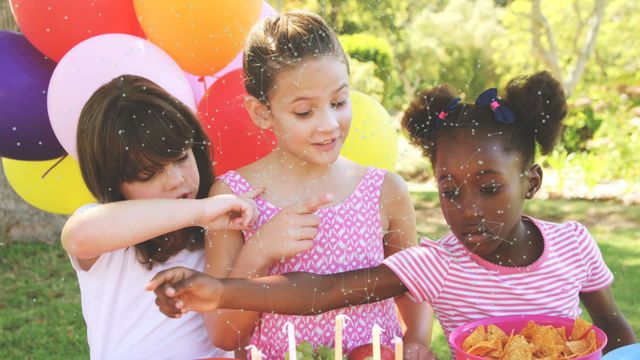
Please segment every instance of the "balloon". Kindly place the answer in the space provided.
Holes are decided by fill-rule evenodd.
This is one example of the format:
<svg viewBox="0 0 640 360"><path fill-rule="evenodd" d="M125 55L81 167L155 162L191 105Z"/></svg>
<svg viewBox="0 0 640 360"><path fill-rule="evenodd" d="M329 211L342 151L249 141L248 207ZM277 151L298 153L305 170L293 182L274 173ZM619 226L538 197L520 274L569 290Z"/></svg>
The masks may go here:
<svg viewBox="0 0 640 360"><path fill-rule="evenodd" d="M12 11L19 27L32 44L40 51L57 62L74 46L84 40L94 36L109 33L123 33L142 36L142 30L139 25L131 0L11 0Z"/></svg>
<svg viewBox="0 0 640 360"><path fill-rule="evenodd" d="M258 19L261 9L262 1L256 0L223 1L201 0L134 0L135 10L141 25L147 37L171 55L184 70L196 75L210 75L216 73L232 60L242 48L249 30Z"/></svg>
<svg viewBox="0 0 640 360"><path fill-rule="evenodd" d="M277 15L278 13L267 1L263 1L262 7L261 9L260 18L261 20L269 16Z"/></svg>
<svg viewBox="0 0 640 360"><path fill-rule="evenodd" d="M44 161L23 161L4 158L2 160L4 171L9 183L16 193L32 206L48 212L60 214L70 214L83 205L96 201L87 188L83 181L78 163L67 155L63 158Z"/></svg>
<svg viewBox="0 0 640 360"><path fill-rule="evenodd" d="M196 109L190 86L183 72L168 54L148 41L134 36L123 34L105 34L84 41L69 51L63 58L55 69L51 78L47 103L50 121L56 136L66 151L77 160L76 139L77 122L83 106L96 89L120 75L127 74L143 76L156 83L191 108Z"/></svg>
<svg viewBox="0 0 640 360"><path fill-rule="evenodd" d="M394 123L383 106L371 97L362 93L355 91L350 91L352 106L353 117L349 135L341 151L342 155L362 165L373 166L389 170L394 171L397 154L397 148L398 136Z"/></svg>
<svg viewBox="0 0 640 360"><path fill-rule="evenodd" d="M23 160L45 160L59 157L65 154L64 150L56 138L50 124L47 112L46 94L50 78L55 66L54 62L47 59L32 46L22 34L9 31L0 31L0 68L3 74L0 80L0 156Z"/></svg>
<svg viewBox="0 0 640 360"><path fill-rule="evenodd" d="M254 124L244 106L244 98L247 94L244 90L242 69L237 69L225 75L217 81L209 88L198 107L198 113L205 129L209 136L212 143L211 148L215 173L220 175L230 170L234 170L258 160L271 152L276 144L275 135L270 131L266 131L259 128Z"/></svg>
<svg viewBox="0 0 640 360"><path fill-rule="evenodd" d="M243 67L243 60L244 52L240 51L232 61L221 70L211 76L197 76L192 74L186 73L187 78L193 90L195 102L199 103L207 89L219 78L232 71ZM269 16L276 15L277 11L270 6L265 0L262 6L260 17L261 20Z"/></svg>

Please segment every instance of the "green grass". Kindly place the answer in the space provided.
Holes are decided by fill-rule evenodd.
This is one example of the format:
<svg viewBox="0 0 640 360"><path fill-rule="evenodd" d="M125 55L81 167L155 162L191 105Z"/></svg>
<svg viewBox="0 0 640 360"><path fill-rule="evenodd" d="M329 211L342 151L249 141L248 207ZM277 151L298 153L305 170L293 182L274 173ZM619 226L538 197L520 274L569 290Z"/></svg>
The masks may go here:
<svg viewBox="0 0 640 360"><path fill-rule="evenodd" d="M640 205L624 205L614 201L550 200L532 200L527 203L525 213L534 217L556 222L575 220L586 225L599 245L606 263L615 275L615 281L612 288L617 303L640 339L640 309L637 305L637 294L640 287ZM418 234L435 240L447 232L447 227L440 213L437 193L433 192L412 193L418 218ZM441 329L436 321L432 347L440 359L448 359L450 355L448 346ZM585 318L589 318L585 311Z"/></svg>
<svg viewBox="0 0 640 360"><path fill-rule="evenodd" d="M59 243L51 245L44 243L14 243L0 247L0 314L0 359L59 359L88 358L88 346L86 342L86 329L81 312L79 290L75 273L66 255Z"/></svg>
<svg viewBox="0 0 640 360"><path fill-rule="evenodd" d="M79 291L75 274L66 255L59 244L33 243L0 244L0 354L0 359L55 359L88 358L88 347L86 343L86 328L81 314ZM613 288L617 301L636 333L640 336L640 310L637 306L637 290L640 286L640 206L627 206L614 202L598 202L575 200L533 200L528 203L527 213L535 217L553 221L577 220L588 226L603 252L605 260L616 276ZM418 216L418 230L421 236L437 238L447 231L438 206L437 196L434 192L413 193ZM449 359L449 350L441 330L436 324L433 346L440 359Z"/></svg>

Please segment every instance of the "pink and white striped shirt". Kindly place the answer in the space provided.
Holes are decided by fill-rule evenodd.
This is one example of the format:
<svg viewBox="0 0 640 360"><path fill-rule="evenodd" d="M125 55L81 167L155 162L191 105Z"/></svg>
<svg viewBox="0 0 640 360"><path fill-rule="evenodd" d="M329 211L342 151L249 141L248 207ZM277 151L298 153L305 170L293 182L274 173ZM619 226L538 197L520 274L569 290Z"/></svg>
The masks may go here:
<svg viewBox="0 0 640 360"><path fill-rule="evenodd" d="M544 251L540 258L527 267L507 267L493 264L470 252L450 233L437 242L423 240L420 246L404 250L385 259L384 264L394 271L407 287L414 300L431 303L447 337L457 327L469 322L487 317L529 314L558 316L574 318L581 314L579 293L597 291L610 285L613 281L613 275L604 262L600 250L586 228L577 222L558 224L525 217L536 225L544 239Z"/></svg>

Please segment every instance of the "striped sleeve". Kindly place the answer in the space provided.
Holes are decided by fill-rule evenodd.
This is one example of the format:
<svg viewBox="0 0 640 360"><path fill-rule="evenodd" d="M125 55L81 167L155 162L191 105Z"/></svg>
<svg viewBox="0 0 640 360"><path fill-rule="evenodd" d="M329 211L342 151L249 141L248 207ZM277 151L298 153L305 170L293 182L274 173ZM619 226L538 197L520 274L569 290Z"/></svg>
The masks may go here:
<svg viewBox="0 0 640 360"><path fill-rule="evenodd" d="M424 239L421 243L421 245L403 250L385 259L383 263L391 269L401 280L408 289L414 301L433 303L442 291L450 268L451 260L449 253L433 241Z"/></svg>
<svg viewBox="0 0 640 360"><path fill-rule="evenodd" d="M586 276L580 292L590 292L597 291L611 285L614 279L613 274L604 262L600 249L591 235L584 225L574 222L575 228L576 239L585 267Z"/></svg>

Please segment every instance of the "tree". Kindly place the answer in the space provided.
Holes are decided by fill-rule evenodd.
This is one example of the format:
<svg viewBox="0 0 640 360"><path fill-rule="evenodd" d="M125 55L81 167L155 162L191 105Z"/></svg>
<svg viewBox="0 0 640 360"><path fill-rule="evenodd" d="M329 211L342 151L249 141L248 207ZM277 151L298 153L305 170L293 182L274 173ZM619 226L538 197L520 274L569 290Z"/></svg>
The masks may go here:
<svg viewBox="0 0 640 360"><path fill-rule="evenodd" d="M584 72L587 63L594 51L599 31L605 11L605 0L596 0L590 15L588 19L583 19L581 14L580 3L576 0L573 3L573 7L577 21L577 28L575 34L573 52L572 57L575 58L573 65L568 66L566 77L558 59L558 49L553 32L548 20L541 10L540 0L532 0L531 5L531 23L532 45L535 52L552 72L556 78L563 82L567 95L571 96ZM585 38L580 47L579 44L579 37L584 34ZM546 47L541 40L546 40Z"/></svg>
<svg viewBox="0 0 640 360"><path fill-rule="evenodd" d="M9 30L18 31L18 27L14 20L12 15L9 1L0 1L0 30Z"/></svg>

